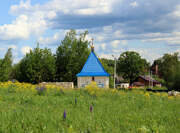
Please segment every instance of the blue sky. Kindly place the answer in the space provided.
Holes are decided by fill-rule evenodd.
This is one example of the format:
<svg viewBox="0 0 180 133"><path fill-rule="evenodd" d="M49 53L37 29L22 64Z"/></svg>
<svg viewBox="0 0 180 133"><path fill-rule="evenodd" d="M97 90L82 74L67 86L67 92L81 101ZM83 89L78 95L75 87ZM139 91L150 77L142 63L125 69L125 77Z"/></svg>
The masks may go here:
<svg viewBox="0 0 180 133"><path fill-rule="evenodd" d="M46 47L51 48L53 52L54 52L69 29L76 29L78 33L88 29L89 33L87 39L94 38L95 50L99 57L112 58L112 54L118 57L123 51L135 51L151 62L166 53L180 52L180 1L178 0L134 0L61 0L7 0L0 3L0 14L1 18L0 25L0 58L2 58L9 47L13 48L14 62L16 63L32 48L36 47L37 42L39 42L41 48Z"/></svg>

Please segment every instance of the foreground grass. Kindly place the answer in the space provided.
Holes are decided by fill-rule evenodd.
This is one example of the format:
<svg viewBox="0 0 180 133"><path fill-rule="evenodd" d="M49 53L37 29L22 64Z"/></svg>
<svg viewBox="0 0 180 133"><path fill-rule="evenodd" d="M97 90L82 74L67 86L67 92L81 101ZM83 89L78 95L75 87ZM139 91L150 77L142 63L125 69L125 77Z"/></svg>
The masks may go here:
<svg viewBox="0 0 180 133"><path fill-rule="evenodd" d="M38 95L36 91L29 90L19 91L11 91L7 88L0 88L0 132L5 133L13 132L14 133L22 133L27 132L34 133L48 133L65 132L80 133L78 132L87 133L110 133L108 132L117 133L124 133L128 132L133 133L140 132L145 133L149 133L153 132L158 133L180 133L180 128L179 124L180 122L180 98L168 97L166 93L161 94L149 93L142 91L101 91L102 95L100 96L91 96L87 91L81 90L76 90L58 91L52 90L45 93L45 95ZM66 109L67 116L66 120L63 120L63 113ZM89 110L91 104L93 108L92 114ZM75 104L75 98L77 98L77 104Z"/></svg>

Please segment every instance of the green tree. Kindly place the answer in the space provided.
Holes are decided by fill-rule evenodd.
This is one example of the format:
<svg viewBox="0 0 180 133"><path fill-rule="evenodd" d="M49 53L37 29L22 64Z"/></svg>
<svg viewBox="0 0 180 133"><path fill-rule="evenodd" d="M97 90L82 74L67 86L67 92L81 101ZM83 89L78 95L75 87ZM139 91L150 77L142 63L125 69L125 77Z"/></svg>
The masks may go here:
<svg viewBox="0 0 180 133"><path fill-rule="evenodd" d="M46 49L40 49L38 44L38 46L35 49L30 51L30 53L27 53L25 57L20 61L20 63L15 66L14 71L15 78L20 81L23 82L37 83L44 82L54 81L55 77L56 69L55 62L55 58L52 53L50 49L44 48Z"/></svg>
<svg viewBox="0 0 180 133"><path fill-rule="evenodd" d="M163 57L158 59L153 62L157 64L158 64L159 67L159 71L160 77L164 79L165 81L165 85L170 89L174 89L178 88L177 85L178 87L179 75L180 68L179 66L180 62L178 60L178 53L173 53L175 54L164 54L164 56Z"/></svg>
<svg viewBox="0 0 180 133"><path fill-rule="evenodd" d="M180 91L180 62L179 62L176 68L174 80L174 83L172 89Z"/></svg>
<svg viewBox="0 0 180 133"><path fill-rule="evenodd" d="M144 74L147 70L149 66L146 60L140 57L139 53L132 51L128 51L123 53L120 56L118 60L117 71L118 74L123 76L124 79L130 82L131 85L135 79L141 74Z"/></svg>
<svg viewBox="0 0 180 133"><path fill-rule="evenodd" d="M11 75L12 79L16 79L19 80L21 79L21 73L20 66L20 62L18 63L13 65Z"/></svg>
<svg viewBox="0 0 180 133"><path fill-rule="evenodd" d="M10 79L10 75L12 70L12 61L13 63L12 54L12 50L10 47L5 55L4 59L0 60L0 81L8 81Z"/></svg>
<svg viewBox="0 0 180 133"><path fill-rule="evenodd" d="M114 60L103 58L101 58L100 61L106 71L106 72L110 74L109 80L109 84L110 88L113 88L114 86L114 76L113 78L114 74Z"/></svg>
<svg viewBox="0 0 180 133"><path fill-rule="evenodd" d="M66 81L72 82L72 81L76 83L76 74L80 72L83 66L87 59L90 52L90 50L88 47L88 46L90 42L85 39L88 33L86 30L85 32L80 34L80 36L78 36L75 30L70 30L66 35L64 39L61 43L57 49L56 54L56 59L57 73L56 80L61 82Z"/></svg>

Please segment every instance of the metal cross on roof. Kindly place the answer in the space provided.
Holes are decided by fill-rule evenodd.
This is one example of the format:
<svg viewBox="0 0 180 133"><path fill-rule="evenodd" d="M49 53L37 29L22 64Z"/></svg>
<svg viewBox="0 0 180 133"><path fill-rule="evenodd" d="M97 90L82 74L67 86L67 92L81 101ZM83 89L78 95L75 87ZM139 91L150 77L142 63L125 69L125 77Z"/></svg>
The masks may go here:
<svg viewBox="0 0 180 133"><path fill-rule="evenodd" d="M91 41L92 39L92 46L93 44L94 39L92 37Z"/></svg>
<svg viewBox="0 0 180 133"><path fill-rule="evenodd" d="M91 50L93 53L94 51L94 44L93 43L94 39L92 37L91 41L92 39Z"/></svg>

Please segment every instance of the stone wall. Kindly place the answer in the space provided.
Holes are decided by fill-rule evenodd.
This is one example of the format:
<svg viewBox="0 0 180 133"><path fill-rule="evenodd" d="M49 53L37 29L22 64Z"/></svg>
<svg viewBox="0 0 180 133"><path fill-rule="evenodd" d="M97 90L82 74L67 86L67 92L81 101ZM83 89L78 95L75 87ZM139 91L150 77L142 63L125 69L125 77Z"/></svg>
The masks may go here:
<svg viewBox="0 0 180 133"><path fill-rule="evenodd" d="M72 82L43 82L39 84L42 85L53 85L60 86L64 88L74 88L74 83Z"/></svg>

